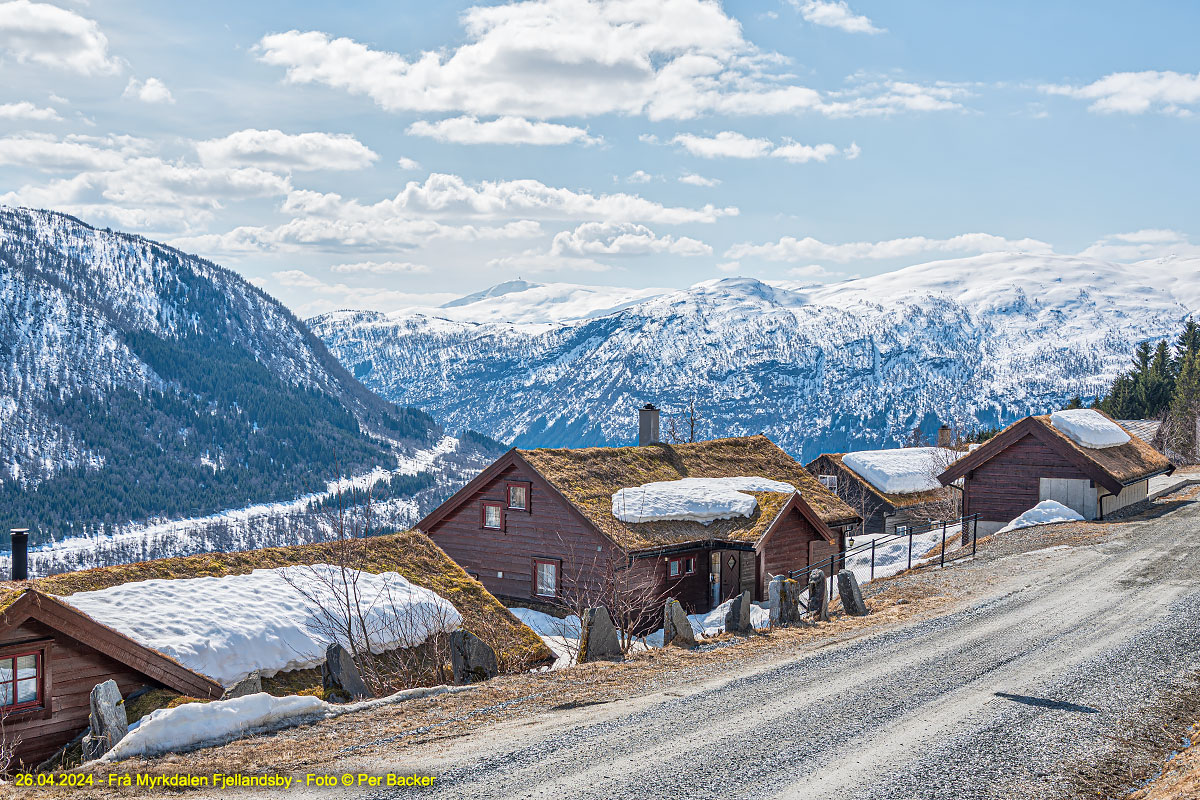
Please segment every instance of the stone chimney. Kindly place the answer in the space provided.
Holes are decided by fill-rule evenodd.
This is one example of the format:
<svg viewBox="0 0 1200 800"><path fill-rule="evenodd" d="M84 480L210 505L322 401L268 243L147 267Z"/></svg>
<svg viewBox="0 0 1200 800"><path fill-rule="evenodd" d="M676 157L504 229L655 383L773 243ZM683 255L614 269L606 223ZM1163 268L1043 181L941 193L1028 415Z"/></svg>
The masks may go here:
<svg viewBox="0 0 1200 800"><path fill-rule="evenodd" d="M953 443L951 429L948 425L944 424L940 426L937 432L937 446L941 448L951 448Z"/></svg>
<svg viewBox="0 0 1200 800"><path fill-rule="evenodd" d="M643 446L660 443L660 412L653 404L648 403L639 410L638 446Z"/></svg>
<svg viewBox="0 0 1200 800"><path fill-rule="evenodd" d="M28 579L28 539L29 533L28 529L22 529L15 528L10 530L11 540L11 581L22 581Z"/></svg>

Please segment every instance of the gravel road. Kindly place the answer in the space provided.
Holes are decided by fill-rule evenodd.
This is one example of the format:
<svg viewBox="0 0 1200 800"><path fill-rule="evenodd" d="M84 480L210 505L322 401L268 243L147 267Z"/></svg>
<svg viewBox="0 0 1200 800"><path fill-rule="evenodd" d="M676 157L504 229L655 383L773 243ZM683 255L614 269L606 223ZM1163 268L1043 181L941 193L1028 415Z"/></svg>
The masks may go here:
<svg viewBox="0 0 1200 800"><path fill-rule="evenodd" d="M423 796L489 798L703 798L804 796L822 798L1055 798L1068 792L1071 772L1081 759L1095 760L1114 747L1114 737L1144 721L1152 702L1177 690L1200 664L1200 503L1189 503L1156 518L1124 524L1104 543L995 558L984 557L948 568L970 582L975 597L959 611L832 646L791 661L651 696L485 728L472 736L402 750L395 761L356 766L381 771L426 772L440 777Z"/></svg>

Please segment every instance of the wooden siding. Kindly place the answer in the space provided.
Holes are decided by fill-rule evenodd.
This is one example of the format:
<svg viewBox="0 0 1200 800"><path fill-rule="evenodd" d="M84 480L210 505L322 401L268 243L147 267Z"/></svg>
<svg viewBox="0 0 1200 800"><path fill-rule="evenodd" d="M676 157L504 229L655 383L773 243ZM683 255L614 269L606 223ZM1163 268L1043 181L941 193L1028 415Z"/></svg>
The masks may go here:
<svg viewBox="0 0 1200 800"><path fill-rule="evenodd" d="M837 479L836 494L852 509L864 519L861 526L864 533L875 534L884 532L887 515L895 509L882 498L861 486L857 477L824 454L807 466L808 471L816 477L823 475L835 475Z"/></svg>
<svg viewBox="0 0 1200 800"><path fill-rule="evenodd" d="M710 549L695 549L669 555L635 560L636 568L647 572L652 578L659 607L668 598L676 599L690 614L704 612L710 610ZM669 561L674 558L693 557L696 562L696 570L694 574L671 579L668 574Z"/></svg>
<svg viewBox="0 0 1200 800"><path fill-rule="evenodd" d="M502 598L522 599L534 597L532 564L534 559L561 559L560 586L569 595L578 585L599 583L611 563L625 565L627 557L607 539L598 535L578 520L561 499L545 491L516 465L509 465L424 532L466 571L477 577L492 594ZM484 501L507 503L506 485L515 481L530 481L529 511L504 509L504 530L482 529L481 508Z"/></svg>
<svg viewBox="0 0 1200 800"><path fill-rule="evenodd" d="M1087 475L1077 466L1033 435L1026 435L981 464L968 474L964 491L964 515L979 514L982 521L1006 523L1039 503L1040 479L1044 477L1057 478L1088 479Z"/></svg>
<svg viewBox="0 0 1200 800"><path fill-rule="evenodd" d="M803 568L809 564L810 543L815 541L826 542L825 538L796 508L790 508L757 547L758 578L755 584L744 584L745 588L754 585L756 599L764 599L766 595L766 586L772 575L785 574L792 570Z"/></svg>
<svg viewBox="0 0 1200 800"><path fill-rule="evenodd" d="M0 647L25 641L50 640L49 661L50 686L44 688L50 703L50 715L43 709L14 713L5 718L5 735L22 737L16 755L27 765L32 766L49 757L87 728L90 708L90 694L95 685L109 679L115 680L124 697L142 687L157 684L145 675L38 621L31 619L9 631L0 640Z"/></svg>
<svg viewBox="0 0 1200 800"><path fill-rule="evenodd" d="M1148 480L1143 480L1125 487L1119 495L1104 494L1100 497L1101 509L1101 516L1105 518L1119 509L1146 499L1148 495Z"/></svg>

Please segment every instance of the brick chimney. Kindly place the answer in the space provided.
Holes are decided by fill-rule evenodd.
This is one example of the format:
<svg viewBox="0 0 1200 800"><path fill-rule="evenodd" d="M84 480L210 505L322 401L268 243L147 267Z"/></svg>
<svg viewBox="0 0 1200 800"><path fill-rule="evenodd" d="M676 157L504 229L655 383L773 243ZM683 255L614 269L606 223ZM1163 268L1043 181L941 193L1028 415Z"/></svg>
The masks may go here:
<svg viewBox="0 0 1200 800"><path fill-rule="evenodd" d="M23 581L28 579L28 542L29 530L22 528L14 528L10 530L11 542L11 581Z"/></svg>
<svg viewBox="0 0 1200 800"><path fill-rule="evenodd" d="M951 429L948 425L944 424L940 426L937 432L937 446L941 448L951 448L953 443Z"/></svg>
<svg viewBox="0 0 1200 800"><path fill-rule="evenodd" d="M638 446L644 446L659 443L660 439L659 429L660 425L660 412L653 404L648 403L639 410Z"/></svg>

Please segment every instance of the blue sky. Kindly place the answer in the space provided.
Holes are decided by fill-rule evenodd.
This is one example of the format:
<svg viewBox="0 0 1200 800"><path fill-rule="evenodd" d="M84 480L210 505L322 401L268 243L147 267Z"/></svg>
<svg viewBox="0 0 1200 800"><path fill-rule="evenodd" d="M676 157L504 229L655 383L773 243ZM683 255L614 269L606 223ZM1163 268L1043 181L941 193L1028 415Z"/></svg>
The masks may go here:
<svg viewBox="0 0 1200 800"><path fill-rule="evenodd" d="M165 240L236 269L304 315L342 307L392 308L445 300L510 278L633 286L679 286L738 273L770 280L826 281L990 250L1047 250L1124 260L1199 253L1196 197L1200 83L1195 42L1200 6L1186 2L1003 3L784 0L777 2L535 0L513 3L161 3L0 1L0 202L59 209L92 222Z"/></svg>

